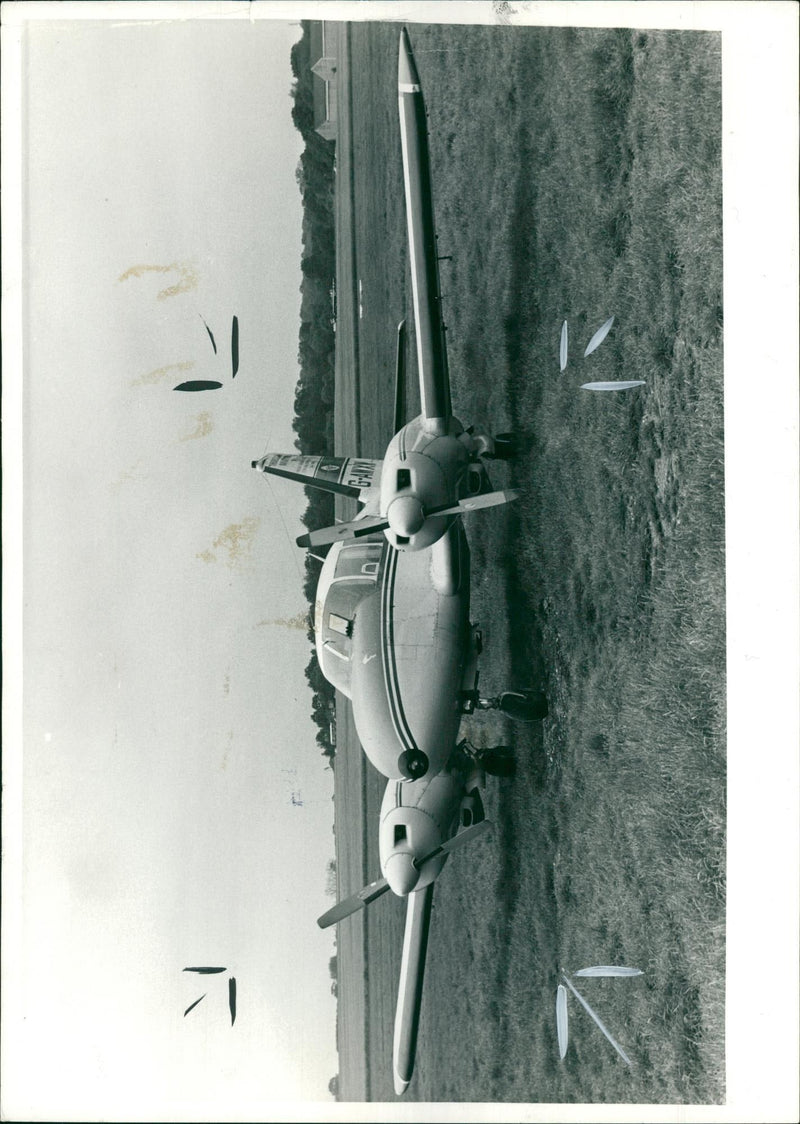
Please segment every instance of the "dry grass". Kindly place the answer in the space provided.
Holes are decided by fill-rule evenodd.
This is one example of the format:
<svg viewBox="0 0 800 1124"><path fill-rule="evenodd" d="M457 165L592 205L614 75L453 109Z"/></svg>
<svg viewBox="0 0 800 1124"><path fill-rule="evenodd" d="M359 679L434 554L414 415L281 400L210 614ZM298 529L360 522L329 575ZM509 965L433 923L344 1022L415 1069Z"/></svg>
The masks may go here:
<svg viewBox="0 0 800 1124"><path fill-rule="evenodd" d="M454 399L461 418L524 433L527 451L496 480L512 480L525 494L513 507L470 517L475 616L486 628L485 687L538 682L549 692L550 717L539 726L517 727L518 776L490 783L486 801L497 826L493 839L453 858L437 889L417 1076L407 1096L430 1100L709 1102L724 1097L725 690L719 39L705 34L417 28L413 39L429 106L436 205L442 263ZM392 325L406 310L402 214L393 91L382 92L396 56L396 29L363 28L353 42L359 65L354 133L362 150L358 260L371 315L360 324L360 363L382 390L362 399L362 452L381 452L391 411ZM558 1060L554 1010L558 971L601 961L642 967L640 980L589 980L586 996L636 1063L629 1071L575 1003L567 1059ZM393 1000L395 969L370 956L373 1022ZM384 1040L370 1054L372 1098L392 1098ZM579 391L583 380L643 377L648 385L616 396ZM509 740L510 731L495 719L470 725L475 741ZM588 360L579 357L592 333L612 313L617 317L609 337ZM571 362L559 374L559 332L569 319Z"/></svg>

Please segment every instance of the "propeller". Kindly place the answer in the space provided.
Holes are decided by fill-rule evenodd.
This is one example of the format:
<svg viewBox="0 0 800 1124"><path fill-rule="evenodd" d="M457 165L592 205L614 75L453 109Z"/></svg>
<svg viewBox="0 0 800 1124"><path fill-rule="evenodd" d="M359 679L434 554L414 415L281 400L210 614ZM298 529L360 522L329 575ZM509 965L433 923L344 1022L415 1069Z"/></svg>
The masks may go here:
<svg viewBox="0 0 800 1124"><path fill-rule="evenodd" d="M358 538L390 528L390 521L386 516L376 515L313 531L297 538L297 545L303 547L315 547ZM511 502L519 496L518 490L506 489L463 498L456 503L437 506L426 511L419 504L422 521L416 530L420 529L425 519L436 516L441 517L466 513ZM404 502L413 497L400 497L400 501Z"/></svg>
<svg viewBox="0 0 800 1124"><path fill-rule="evenodd" d="M318 918L319 928L326 928L363 908L389 890L389 885L386 878L381 878L369 884L354 895L342 900ZM451 853L487 830L491 828L491 822L486 819L459 832L420 860L415 860L415 867L420 868L431 860Z"/></svg>

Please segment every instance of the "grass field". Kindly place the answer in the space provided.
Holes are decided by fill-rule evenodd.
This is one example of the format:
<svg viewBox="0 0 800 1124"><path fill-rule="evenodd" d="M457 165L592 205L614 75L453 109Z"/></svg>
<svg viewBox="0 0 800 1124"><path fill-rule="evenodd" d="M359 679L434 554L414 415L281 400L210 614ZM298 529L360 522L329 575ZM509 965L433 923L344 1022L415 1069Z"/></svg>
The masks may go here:
<svg viewBox="0 0 800 1124"><path fill-rule="evenodd" d="M486 801L495 835L452 858L437 887L416 1075L406 1098L427 1100L713 1103L724 1098L725 698L720 41L706 33L416 27L411 34L429 109L436 212L442 265L454 405L462 420L523 434L524 452L494 475L497 487L512 482L524 493L516 505L470 517L467 527L473 554L473 615L487 632L481 684L489 691L532 682L547 691L551 711L544 723L507 729L499 719L464 722L476 744L513 740L519 762L514 780L489 780ZM345 354L357 354L358 375L337 367L337 408L359 393L359 452L381 456L391 422L394 325L410 308L395 89L397 27L355 24L350 33L352 176L337 187L350 192L351 292L338 287L339 333L357 332L358 343L336 339ZM403 920L400 902L381 902L364 922L367 1022L364 1096L392 1100L389 1045ZM582 990L634 1061L628 1070L574 1002L568 1057L558 1061L554 1011L558 969L619 962L644 969L639 980L587 980ZM376 809L382 787L374 775L364 788L364 817L375 841L362 866L370 878L377 874ZM594 394L578 389L584 380L646 379L646 386L620 394ZM581 358L592 331L613 313L615 326L597 353ZM566 317L571 339L569 367L559 373L559 332ZM354 1097L357 1085L342 1062L341 1092ZM340 954L340 990L365 984L348 976ZM337 775L337 822L344 804ZM364 316L355 311L361 281ZM352 426L352 409L336 431Z"/></svg>

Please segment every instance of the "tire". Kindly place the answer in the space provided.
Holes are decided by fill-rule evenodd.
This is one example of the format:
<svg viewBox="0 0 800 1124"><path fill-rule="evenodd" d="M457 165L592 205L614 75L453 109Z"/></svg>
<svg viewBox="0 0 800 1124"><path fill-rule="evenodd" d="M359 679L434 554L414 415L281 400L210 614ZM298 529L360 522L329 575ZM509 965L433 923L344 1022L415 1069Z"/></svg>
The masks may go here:
<svg viewBox="0 0 800 1124"><path fill-rule="evenodd" d="M513 458L517 454L519 445L517 436L513 433L504 433L494 436L494 450L493 455L494 459L503 460L508 460Z"/></svg>
<svg viewBox="0 0 800 1124"><path fill-rule="evenodd" d="M548 705L544 693L528 691L522 692L512 691L514 692L504 692L500 697L500 710L514 720L527 722L545 718L548 713Z"/></svg>
<svg viewBox="0 0 800 1124"><path fill-rule="evenodd" d="M499 754L487 749L480 757L480 764L486 773L500 777L514 777L516 770L516 761L514 757L508 754Z"/></svg>

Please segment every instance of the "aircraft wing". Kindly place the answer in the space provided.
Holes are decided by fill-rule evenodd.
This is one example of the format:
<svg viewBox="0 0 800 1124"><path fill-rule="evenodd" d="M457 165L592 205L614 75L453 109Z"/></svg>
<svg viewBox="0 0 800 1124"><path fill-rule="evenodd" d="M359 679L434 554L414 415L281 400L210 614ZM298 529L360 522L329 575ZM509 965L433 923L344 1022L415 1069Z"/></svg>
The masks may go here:
<svg viewBox="0 0 800 1124"><path fill-rule="evenodd" d="M438 254L435 230L425 105L408 33L404 27L400 39L398 77L399 112L406 210L422 414L434 432L445 433L451 413L451 401L446 346L439 279Z"/></svg>
<svg viewBox="0 0 800 1124"><path fill-rule="evenodd" d="M394 1087L397 1095L402 1095L408 1087L413 1071L420 1014L425 963L431 914L433 882L420 890L411 892L408 896L406 920L394 1031L393 1058Z"/></svg>

